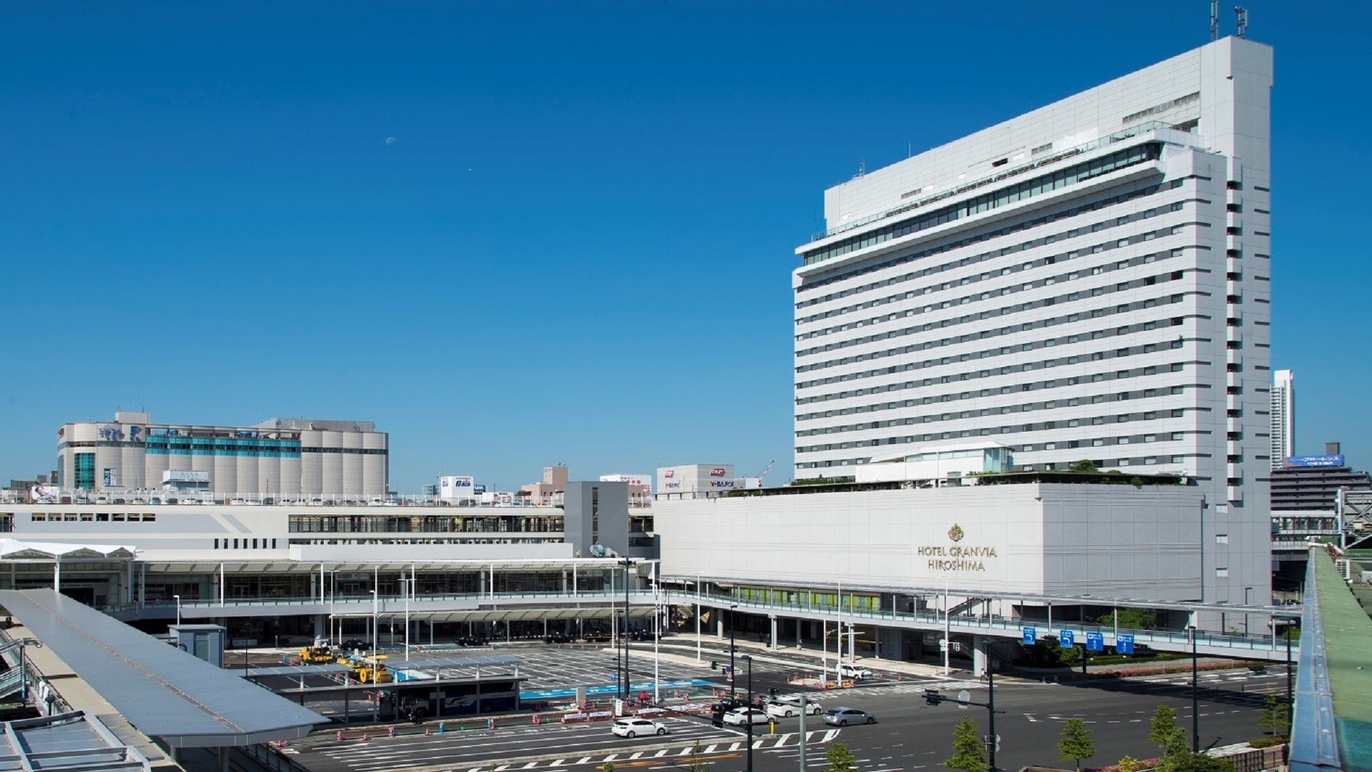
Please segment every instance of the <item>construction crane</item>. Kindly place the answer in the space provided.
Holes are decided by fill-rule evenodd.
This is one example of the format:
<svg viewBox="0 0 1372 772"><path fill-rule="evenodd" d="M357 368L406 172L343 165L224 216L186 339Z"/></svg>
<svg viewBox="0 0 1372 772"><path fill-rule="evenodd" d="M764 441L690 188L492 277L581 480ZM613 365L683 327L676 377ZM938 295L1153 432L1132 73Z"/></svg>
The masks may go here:
<svg viewBox="0 0 1372 772"><path fill-rule="evenodd" d="M758 484L760 488L766 476L775 463L775 459L772 459L767 465L757 476Z"/></svg>

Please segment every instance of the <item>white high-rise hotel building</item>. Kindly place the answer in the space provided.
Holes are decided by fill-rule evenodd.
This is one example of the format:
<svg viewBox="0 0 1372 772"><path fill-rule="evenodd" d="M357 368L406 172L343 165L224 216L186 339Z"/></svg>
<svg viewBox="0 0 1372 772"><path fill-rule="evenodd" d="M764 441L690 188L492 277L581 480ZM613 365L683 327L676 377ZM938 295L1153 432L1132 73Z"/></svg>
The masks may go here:
<svg viewBox="0 0 1372 772"><path fill-rule="evenodd" d="M1082 458L1127 473L1185 473L1205 490L1204 536L1216 549L1214 581L1241 599L1240 586L1267 587L1270 348L1269 123L1272 49L1245 39L1226 38L829 189L824 194L828 232L796 250L803 264L794 271L796 478L845 475L869 460L923 447L990 440L1012 447L1018 468L1061 469Z"/></svg>

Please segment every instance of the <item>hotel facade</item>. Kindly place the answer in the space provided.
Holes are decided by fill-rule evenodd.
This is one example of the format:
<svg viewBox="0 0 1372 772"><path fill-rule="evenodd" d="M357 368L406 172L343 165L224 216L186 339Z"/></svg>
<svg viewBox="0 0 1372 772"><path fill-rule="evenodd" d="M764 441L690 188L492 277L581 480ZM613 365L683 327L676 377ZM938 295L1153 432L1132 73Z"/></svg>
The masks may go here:
<svg viewBox="0 0 1372 772"><path fill-rule="evenodd" d="M1205 559L1199 600L1224 603L1267 597L1270 569L1268 498L1270 384L1270 173L1269 126L1272 49L1246 39L1226 38L831 188L824 195L827 231L796 250L802 264L793 271L795 322L795 478L848 477L864 464L951 443L993 441L1011 448L1020 470L1062 470L1080 459L1129 475L1175 473L1195 482L1203 496L1195 516Z"/></svg>

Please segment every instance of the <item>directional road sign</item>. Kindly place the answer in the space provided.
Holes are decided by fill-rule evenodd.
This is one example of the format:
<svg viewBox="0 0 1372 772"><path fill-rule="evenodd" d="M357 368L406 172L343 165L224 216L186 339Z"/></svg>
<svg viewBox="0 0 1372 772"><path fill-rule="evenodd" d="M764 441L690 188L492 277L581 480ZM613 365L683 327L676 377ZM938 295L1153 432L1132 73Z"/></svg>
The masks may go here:
<svg viewBox="0 0 1372 772"><path fill-rule="evenodd" d="M1026 645L1033 645L1036 640L1036 628L1032 627L1024 627L1022 630L1022 642Z"/></svg>
<svg viewBox="0 0 1372 772"><path fill-rule="evenodd" d="M1120 654L1131 655L1134 653L1134 636L1131 634L1120 634L1116 636L1115 645L1116 652Z"/></svg>
<svg viewBox="0 0 1372 772"><path fill-rule="evenodd" d="M1099 652L1104 650L1103 636L1100 632L1085 632L1086 648L1089 651L1094 651Z"/></svg>
<svg viewBox="0 0 1372 772"><path fill-rule="evenodd" d="M1061 630L1059 634L1059 643L1061 648L1072 648L1074 645L1074 632L1069 630Z"/></svg>

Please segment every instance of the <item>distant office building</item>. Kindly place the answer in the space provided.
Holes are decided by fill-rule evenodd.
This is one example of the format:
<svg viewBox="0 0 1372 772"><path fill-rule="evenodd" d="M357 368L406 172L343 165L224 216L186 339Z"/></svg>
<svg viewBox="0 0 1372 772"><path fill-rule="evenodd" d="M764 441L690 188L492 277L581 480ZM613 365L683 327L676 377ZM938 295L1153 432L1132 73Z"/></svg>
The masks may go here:
<svg viewBox="0 0 1372 772"><path fill-rule="evenodd" d="M1271 508L1273 512L1335 510L1337 490L1358 491L1372 491L1372 479L1366 471L1353 471L1341 453L1339 442L1326 443L1324 456L1287 456L1284 467L1271 472Z"/></svg>
<svg viewBox="0 0 1372 772"><path fill-rule="evenodd" d="M599 479L603 482L623 482L628 484L629 506L638 508L651 506L652 494L652 476L645 474L628 474L618 473L616 474L602 475Z"/></svg>
<svg viewBox="0 0 1372 772"><path fill-rule="evenodd" d="M272 419L252 426L234 427L187 424L154 424L147 412L118 412L111 422L67 423L58 429L59 485L65 491L116 496L133 492L171 493L202 499L367 501L386 497L389 479L388 434L376 431L373 422L308 419Z"/></svg>
<svg viewBox="0 0 1372 772"><path fill-rule="evenodd" d="M1080 459L1127 474L1177 473L1195 481L1204 495L1207 556L1204 598L1237 601L1267 588L1270 552L1268 506L1270 370L1270 100L1272 49L1247 39L1225 38L831 188L825 194L826 231L796 250L802 264L794 270L795 478L850 477L861 466L907 448L991 440L1011 448L1019 469L1059 470Z"/></svg>
<svg viewBox="0 0 1372 772"><path fill-rule="evenodd" d="M455 504L466 503L475 503L479 498L473 477L468 476L441 476L439 485L437 489L437 495L440 500Z"/></svg>
<svg viewBox="0 0 1372 772"><path fill-rule="evenodd" d="M1286 458L1295 455L1294 443L1295 435L1294 375L1292 370L1275 370L1271 394L1270 421L1270 464L1272 469L1281 469Z"/></svg>
<svg viewBox="0 0 1372 772"><path fill-rule="evenodd" d="M535 506L561 506L569 477L569 469L564 465L544 466L542 482L523 485L517 495L521 499L519 503Z"/></svg>
<svg viewBox="0 0 1372 772"><path fill-rule="evenodd" d="M694 498L698 496L718 496L740 487L735 477L733 464L688 464L661 468L657 469L657 488L659 497L679 497Z"/></svg>

